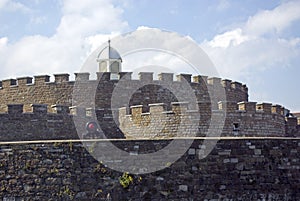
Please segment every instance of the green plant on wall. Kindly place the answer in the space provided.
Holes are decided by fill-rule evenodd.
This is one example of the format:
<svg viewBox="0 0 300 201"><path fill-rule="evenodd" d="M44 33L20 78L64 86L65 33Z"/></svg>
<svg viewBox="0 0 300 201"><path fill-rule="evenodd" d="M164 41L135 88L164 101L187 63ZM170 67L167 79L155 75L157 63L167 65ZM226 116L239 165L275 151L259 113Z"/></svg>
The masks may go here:
<svg viewBox="0 0 300 201"><path fill-rule="evenodd" d="M54 142L53 146L56 147L58 147L62 145L62 143L60 142Z"/></svg>
<svg viewBox="0 0 300 201"><path fill-rule="evenodd" d="M72 200L74 197L74 192L71 190L70 190L69 186L63 186L58 195L61 197L67 196Z"/></svg>
<svg viewBox="0 0 300 201"><path fill-rule="evenodd" d="M56 174L60 172L59 171L56 167L52 167L54 168L48 169L48 173L52 174Z"/></svg>
<svg viewBox="0 0 300 201"><path fill-rule="evenodd" d="M7 187L6 182L2 181L1 181L0 188L1 192L4 192L6 189L6 185Z"/></svg>
<svg viewBox="0 0 300 201"><path fill-rule="evenodd" d="M71 140L69 143L69 149L72 153L73 149L73 144Z"/></svg>
<svg viewBox="0 0 300 201"><path fill-rule="evenodd" d="M24 168L27 170L29 170L31 166L29 161L26 161Z"/></svg>
<svg viewBox="0 0 300 201"><path fill-rule="evenodd" d="M127 173L129 172L124 172L122 176L119 178L119 182L123 188L127 188L129 185L133 183L133 178L132 176Z"/></svg>
<svg viewBox="0 0 300 201"><path fill-rule="evenodd" d="M100 161L95 167L94 170L95 173L102 173L103 174L107 173L107 168L103 165L102 164Z"/></svg>
<svg viewBox="0 0 300 201"><path fill-rule="evenodd" d="M96 142L93 142L88 148L88 153L89 151L92 155L94 151L96 146Z"/></svg>

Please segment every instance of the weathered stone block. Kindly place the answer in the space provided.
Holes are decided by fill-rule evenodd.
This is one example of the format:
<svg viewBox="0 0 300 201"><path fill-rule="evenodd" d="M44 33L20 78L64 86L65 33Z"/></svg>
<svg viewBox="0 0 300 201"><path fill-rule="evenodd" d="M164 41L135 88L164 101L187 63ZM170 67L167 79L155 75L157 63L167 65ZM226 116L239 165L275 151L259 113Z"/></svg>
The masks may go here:
<svg viewBox="0 0 300 201"><path fill-rule="evenodd" d="M47 112L47 105L45 104L31 104L32 109L33 113L38 114L46 114Z"/></svg>
<svg viewBox="0 0 300 201"><path fill-rule="evenodd" d="M188 191L188 186L186 185L179 185L179 191L184 191L184 192Z"/></svg>
<svg viewBox="0 0 300 201"><path fill-rule="evenodd" d="M221 78L213 77L211 77L207 79L207 83L211 85L220 85L221 83Z"/></svg>
<svg viewBox="0 0 300 201"><path fill-rule="evenodd" d="M256 102L246 102L242 101L244 102L239 102L238 105L238 109L243 111L250 112L254 112L252 113L256 112Z"/></svg>
<svg viewBox="0 0 300 201"><path fill-rule="evenodd" d="M260 103L256 104L256 110L261 111L262 111L267 114L271 114L272 106L272 104L270 103Z"/></svg>
<svg viewBox="0 0 300 201"><path fill-rule="evenodd" d="M147 82L152 82L153 80L153 72L141 72L137 75L139 75L139 80Z"/></svg>
<svg viewBox="0 0 300 201"><path fill-rule="evenodd" d="M15 86L17 84L17 80L15 79L6 79L8 80L3 80L2 83L2 88L9 88L11 86Z"/></svg>
<svg viewBox="0 0 300 201"><path fill-rule="evenodd" d="M23 112L23 104L9 104L8 107L8 114L22 114Z"/></svg>
<svg viewBox="0 0 300 201"><path fill-rule="evenodd" d="M65 73L63 74L54 74L55 82L56 83L66 82L69 81L69 74Z"/></svg>
<svg viewBox="0 0 300 201"><path fill-rule="evenodd" d="M149 112L152 114L161 114L164 110L165 112L166 104L162 103L155 103L153 104L149 104L149 109L150 107Z"/></svg>
<svg viewBox="0 0 300 201"><path fill-rule="evenodd" d="M119 80L122 80L120 79L125 80L131 80L132 78L132 72L119 72Z"/></svg>
<svg viewBox="0 0 300 201"><path fill-rule="evenodd" d="M173 82L173 73L161 73L159 74L158 75L158 80L160 80L166 82L171 82L169 83Z"/></svg>
<svg viewBox="0 0 300 201"><path fill-rule="evenodd" d="M200 83L202 85L206 85L207 84L207 80L208 76L198 75L197 76L193 76L193 82L198 83Z"/></svg>
<svg viewBox="0 0 300 201"><path fill-rule="evenodd" d="M34 76L34 83L35 85L39 85L44 84L50 81L50 76L48 75L36 75L38 76Z"/></svg>
<svg viewBox="0 0 300 201"><path fill-rule="evenodd" d="M75 75L75 81L88 81L89 79L90 73L86 72L82 72L78 73L74 73Z"/></svg>
<svg viewBox="0 0 300 201"><path fill-rule="evenodd" d="M18 86L25 86L29 84L32 84L32 79L34 78L30 77L19 77L21 78L17 78L17 82Z"/></svg>
<svg viewBox="0 0 300 201"><path fill-rule="evenodd" d="M52 105L51 108L53 108L56 113L59 114L69 114L70 112L69 106L56 104L57 105Z"/></svg>
<svg viewBox="0 0 300 201"><path fill-rule="evenodd" d="M177 81L184 82L185 81L189 83L191 83L191 76L193 75L189 74L178 74L180 75L176 75L177 79Z"/></svg>

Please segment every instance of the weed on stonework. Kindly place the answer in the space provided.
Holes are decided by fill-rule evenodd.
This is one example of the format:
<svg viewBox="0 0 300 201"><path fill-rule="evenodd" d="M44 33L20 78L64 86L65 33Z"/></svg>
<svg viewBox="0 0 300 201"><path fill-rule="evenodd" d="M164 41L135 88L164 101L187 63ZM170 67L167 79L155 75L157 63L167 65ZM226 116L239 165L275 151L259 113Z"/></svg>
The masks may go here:
<svg viewBox="0 0 300 201"><path fill-rule="evenodd" d="M69 145L69 149L71 153L73 150L73 144L70 140Z"/></svg>
<svg viewBox="0 0 300 201"><path fill-rule="evenodd" d="M122 176L120 177L119 178L119 182L121 186L125 189L126 189L131 185L137 185L141 183L142 181L142 177L140 176L135 177L130 175L129 174L128 172L124 172Z"/></svg>
<svg viewBox="0 0 300 201"><path fill-rule="evenodd" d="M63 198L66 197L67 197L72 200L74 197L74 192L71 190L70 190L69 186L64 186L60 191L58 194L58 196Z"/></svg>
<svg viewBox="0 0 300 201"><path fill-rule="evenodd" d="M133 177L126 172L124 172L122 176L119 178L119 182L123 188L128 188L129 185L133 183Z"/></svg>

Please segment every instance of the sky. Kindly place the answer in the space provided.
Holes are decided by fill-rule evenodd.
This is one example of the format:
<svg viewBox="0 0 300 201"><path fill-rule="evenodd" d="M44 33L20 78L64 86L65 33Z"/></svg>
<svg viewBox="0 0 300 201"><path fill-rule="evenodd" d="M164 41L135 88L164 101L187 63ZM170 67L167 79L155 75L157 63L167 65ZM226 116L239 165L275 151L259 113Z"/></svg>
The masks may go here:
<svg viewBox="0 0 300 201"><path fill-rule="evenodd" d="M243 1L229 0L194 1L178 0L167 1L155 0L57 0L50 1L42 0L0 0L0 80L25 76L60 73L66 72L71 74L78 72L89 55L98 47L110 38L126 33L147 28L155 28L175 32L196 42L212 61L222 78L226 78L247 84L251 101L264 102L269 102L282 105L294 112L300 112L300 83L299 79L300 71L300 1L276 0L265 1L257 0L247 0Z"/></svg>

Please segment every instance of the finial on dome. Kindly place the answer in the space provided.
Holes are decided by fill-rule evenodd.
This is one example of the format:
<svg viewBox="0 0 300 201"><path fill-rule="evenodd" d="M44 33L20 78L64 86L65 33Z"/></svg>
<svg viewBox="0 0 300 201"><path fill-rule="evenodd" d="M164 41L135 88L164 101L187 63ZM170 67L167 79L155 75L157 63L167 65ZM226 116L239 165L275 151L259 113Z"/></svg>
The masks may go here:
<svg viewBox="0 0 300 201"><path fill-rule="evenodd" d="M99 72L110 72L117 75L120 71L121 73L121 67L122 59L120 55L117 50L110 46L111 41L109 37L108 41L108 45L100 51L100 52L97 57L97 61L99 64Z"/></svg>

